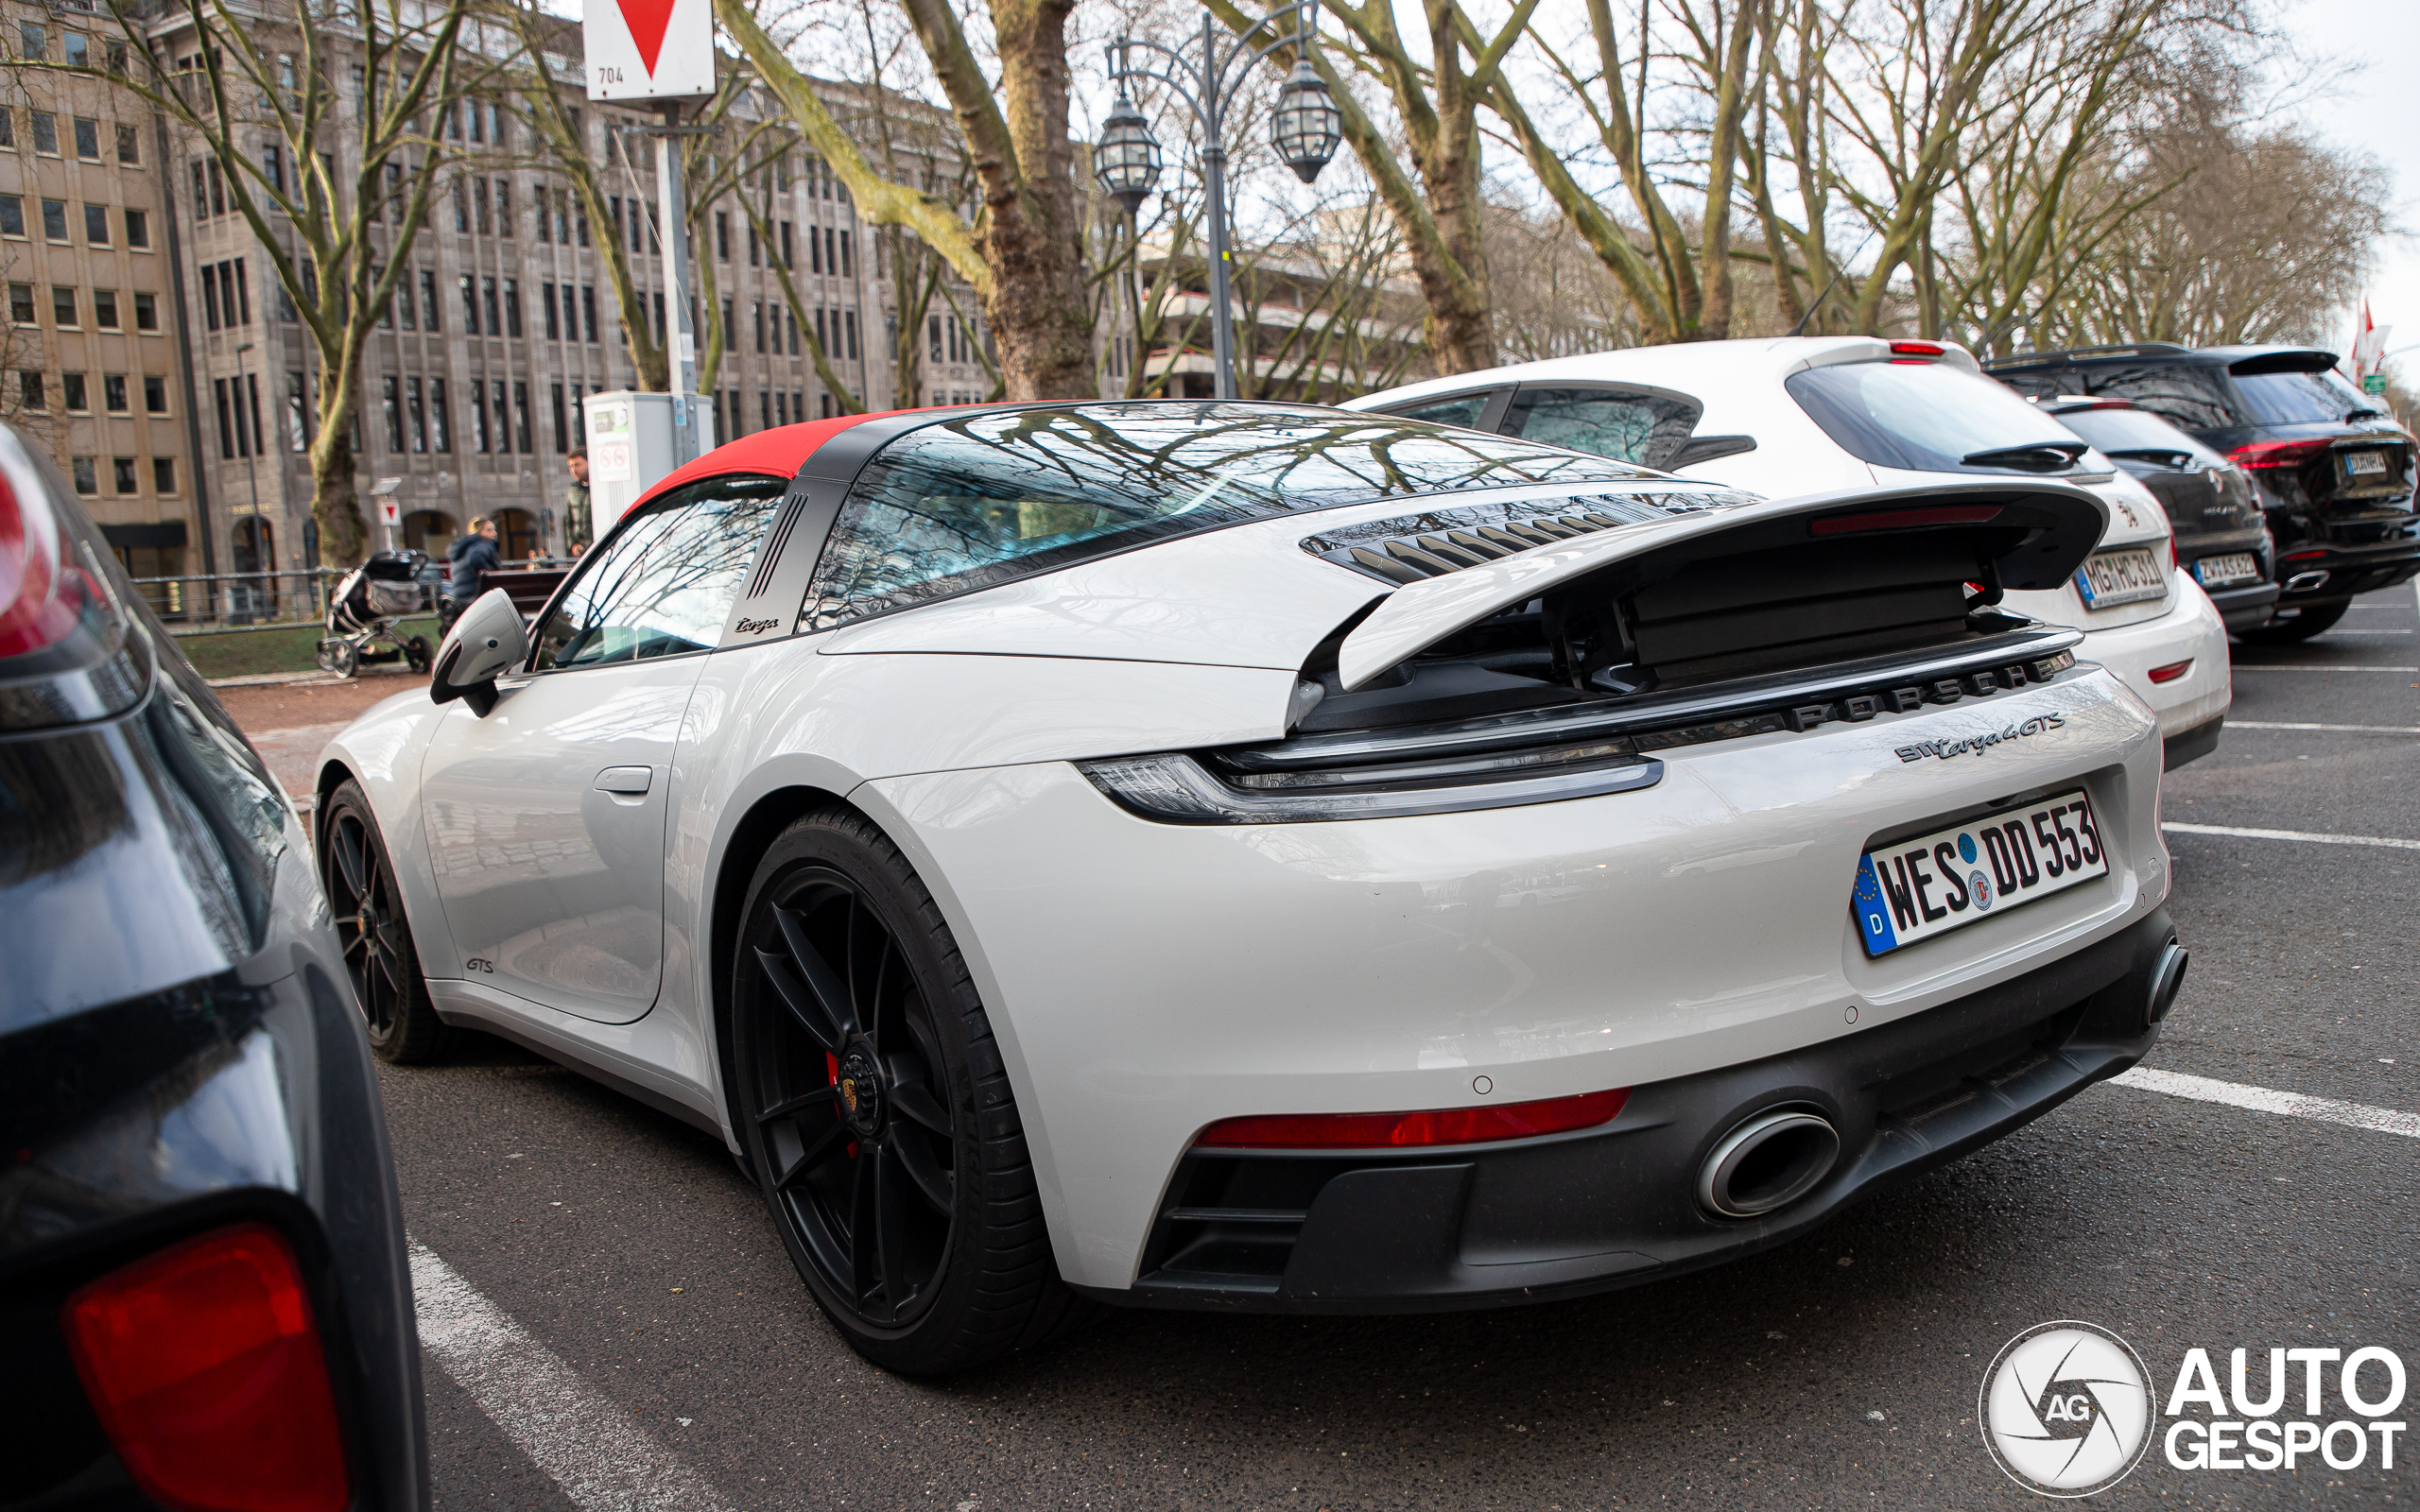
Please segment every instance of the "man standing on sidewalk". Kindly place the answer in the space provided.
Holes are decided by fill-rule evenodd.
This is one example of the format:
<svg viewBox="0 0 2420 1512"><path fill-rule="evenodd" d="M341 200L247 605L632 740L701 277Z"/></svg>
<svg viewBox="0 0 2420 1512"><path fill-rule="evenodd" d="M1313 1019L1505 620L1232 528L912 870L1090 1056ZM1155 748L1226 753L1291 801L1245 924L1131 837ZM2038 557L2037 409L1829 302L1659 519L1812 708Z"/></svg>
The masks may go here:
<svg viewBox="0 0 2420 1512"><path fill-rule="evenodd" d="M563 516L567 552L574 557L581 555L593 541L593 518L591 513L588 455L585 448L577 448L566 458L573 484L565 490Z"/></svg>

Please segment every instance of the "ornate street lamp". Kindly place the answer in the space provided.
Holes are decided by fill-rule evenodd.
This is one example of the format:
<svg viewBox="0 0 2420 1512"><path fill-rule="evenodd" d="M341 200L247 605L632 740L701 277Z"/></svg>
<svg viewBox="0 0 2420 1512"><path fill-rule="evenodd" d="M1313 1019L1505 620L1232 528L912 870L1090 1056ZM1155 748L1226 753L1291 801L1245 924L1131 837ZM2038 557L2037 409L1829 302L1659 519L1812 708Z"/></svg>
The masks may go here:
<svg viewBox="0 0 2420 1512"><path fill-rule="evenodd" d="M1093 153L1096 177L1110 196L1120 203L1130 216L1135 214L1157 183L1163 165L1162 152L1148 125L1122 89Z"/></svg>
<svg viewBox="0 0 2420 1512"><path fill-rule="evenodd" d="M1341 141L1343 120L1326 84L1317 76L1306 58L1299 60L1280 94L1271 120L1271 142L1281 157L1305 185L1312 182L1333 157Z"/></svg>
<svg viewBox="0 0 2420 1512"><path fill-rule="evenodd" d="M1096 172L1109 193L1132 214L1155 185L1161 166L1159 148L1127 94L1128 80L1145 77L1165 86L1190 108L1201 129L1201 158L1209 210L1210 272L1216 393L1220 400L1236 399L1224 169L1226 115L1253 65L1281 48L1293 48L1298 60L1280 94L1272 124L1272 143L1302 181L1310 183L1332 158L1342 137L1342 114L1308 60L1316 42L1318 0L1294 0L1235 37L1225 37L1205 9L1198 38L1179 49L1122 36L1108 47L1110 76L1121 92L1095 152ZM1166 60L1159 67L1135 67L1131 55L1136 48Z"/></svg>

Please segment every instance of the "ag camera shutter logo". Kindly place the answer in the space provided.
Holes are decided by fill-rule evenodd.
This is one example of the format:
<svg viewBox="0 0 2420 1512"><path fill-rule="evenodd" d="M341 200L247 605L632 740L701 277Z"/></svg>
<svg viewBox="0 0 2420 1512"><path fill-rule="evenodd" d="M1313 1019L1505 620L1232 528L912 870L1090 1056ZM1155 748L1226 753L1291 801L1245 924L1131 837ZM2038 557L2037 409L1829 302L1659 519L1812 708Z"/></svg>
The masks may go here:
<svg viewBox="0 0 2420 1512"><path fill-rule="evenodd" d="M2138 1467L2150 1447L2155 1409L2145 1365L2121 1337L2091 1323L2065 1319L2038 1325L2014 1338L1997 1354L1984 1376L1977 1417L1986 1447L2001 1469L2027 1488L2056 1498L2086 1497L2115 1486Z"/></svg>

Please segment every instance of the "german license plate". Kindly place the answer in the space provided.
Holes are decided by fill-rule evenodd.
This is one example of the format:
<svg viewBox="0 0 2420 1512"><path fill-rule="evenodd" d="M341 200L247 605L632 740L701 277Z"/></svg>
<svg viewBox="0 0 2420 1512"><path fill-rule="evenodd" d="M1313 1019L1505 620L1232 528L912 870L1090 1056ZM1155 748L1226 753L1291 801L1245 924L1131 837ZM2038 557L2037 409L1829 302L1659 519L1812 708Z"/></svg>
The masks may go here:
<svg viewBox="0 0 2420 1512"><path fill-rule="evenodd" d="M1853 914L1867 954L1875 957L2106 875L2109 864L2087 795L2079 789L1962 826L1901 841L1863 855L1853 893Z"/></svg>
<svg viewBox="0 0 2420 1512"><path fill-rule="evenodd" d="M2229 586L2239 582L2256 580L2260 575L2256 556L2248 553L2237 553L2202 558L2194 563L2193 570L2198 580L2206 588Z"/></svg>
<svg viewBox="0 0 2420 1512"><path fill-rule="evenodd" d="M2383 475L2387 471L2387 461L2384 453L2376 451L2358 451L2343 453L2346 471L2349 475Z"/></svg>
<svg viewBox="0 0 2420 1512"><path fill-rule="evenodd" d="M2117 549L2095 554L2076 572L2075 580L2087 609L2102 609L2164 597L2168 591L2156 553L2149 547Z"/></svg>

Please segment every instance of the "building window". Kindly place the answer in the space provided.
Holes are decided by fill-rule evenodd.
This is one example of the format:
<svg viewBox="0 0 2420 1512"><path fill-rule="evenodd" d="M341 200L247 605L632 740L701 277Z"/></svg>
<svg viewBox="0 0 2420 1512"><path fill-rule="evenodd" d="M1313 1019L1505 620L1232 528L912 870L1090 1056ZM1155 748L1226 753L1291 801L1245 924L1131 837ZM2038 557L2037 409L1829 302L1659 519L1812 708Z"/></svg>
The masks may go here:
<svg viewBox="0 0 2420 1512"><path fill-rule="evenodd" d="M714 219L717 261L726 262L730 261L729 215L727 212L716 212Z"/></svg>
<svg viewBox="0 0 2420 1512"><path fill-rule="evenodd" d="M28 60L43 60L46 55L46 29L43 25L21 21L19 25L20 40L19 58Z"/></svg>
<svg viewBox="0 0 2420 1512"><path fill-rule="evenodd" d="M62 34L63 47L63 61L70 67L88 67L90 63L90 41L84 33L65 30Z"/></svg>
<svg viewBox="0 0 2420 1512"><path fill-rule="evenodd" d="M475 453L484 455L491 451L484 380L471 379L468 394L470 417L474 424L472 441Z"/></svg>
<svg viewBox="0 0 2420 1512"><path fill-rule="evenodd" d="M222 459L232 459L235 455L234 433L231 417L228 381L224 379L214 380L214 391Z"/></svg>
<svg viewBox="0 0 2420 1512"><path fill-rule="evenodd" d="M527 382L515 380L512 385L512 397L516 449L525 455L533 452L531 422Z"/></svg>
<svg viewBox="0 0 2420 1512"><path fill-rule="evenodd" d="M735 324L735 301L729 297L722 300L721 315L722 334L722 345L727 352L736 349Z"/></svg>
<svg viewBox="0 0 2420 1512"><path fill-rule="evenodd" d="M554 449L558 455L567 455L568 449L564 388L562 383L551 384L550 403Z"/></svg>
<svg viewBox="0 0 2420 1512"><path fill-rule="evenodd" d="M123 495L131 495L140 491L137 481L136 459L132 457L113 457L112 462L113 487L116 493Z"/></svg>
<svg viewBox="0 0 2420 1512"><path fill-rule="evenodd" d="M157 375L144 375L143 382L146 413L154 416L164 416L168 414L167 384L164 377Z"/></svg>
<svg viewBox="0 0 2420 1512"><path fill-rule="evenodd" d="M417 331L417 314L414 294L414 281L408 270L397 278L393 301L396 316L402 330Z"/></svg>
<svg viewBox="0 0 2420 1512"><path fill-rule="evenodd" d="M472 230L468 206L467 190L464 180L457 177L452 185L453 214L456 232L466 234Z"/></svg>
<svg viewBox="0 0 2420 1512"><path fill-rule="evenodd" d="M104 331L114 331L120 329L120 321L116 292L112 290L95 290L93 296L95 328Z"/></svg>
<svg viewBox="0 0 2420 1512"><path fill-rule="evenodd" d="M444 378L432 378L429 385L434 450L441 454L451 454L450 418Z"/></svg>
<svg viewBox="0 0 2420 1512"><path fill-rule="evenodd" d="M245 258L236 258L232 263L233 286L236 314L234 323L240 326L248 326L251 320L249 303L249 283Z"/></svg>
<svg viewBox="0 0 2420 1512"><path fill-rule="evenodd" d="M133 297L136 331L147 333L157 333L159 329L156 296L148 292L136 292Z"/></svg>
<svg viewBox="0 0 2420 1512"><path fill-rule="evenodd" d="M225 214L227 207L224 180L219 164L215 158L205 160L210 212L214 215Z"/></svg>
<svg viewBox="0 0 2420 1512"><path fill-rule="evenodd" d="M422 269L419 274L422 306L424 313L426 330L432 334L440 331L440 306L437 295L436 273L430 269Z"/></svg>
<svg viewBox="0 0 2420 1512"><path fill-rule="evenodd" d="M71 466L75 491L80 495L92 496L98 494L95 458L89 456L77 456L72 458Z"/></svg>
<svg viewBox="0 0 2420 1512"><path fill-rule="evenodd" d="M0 106L0 147L14 148L15 145L13 126L13 111Z"/></svg>
<svg viewBox="0 0 2420 1512"><path fill-rule="evenodd" d="M216 265L204 265L200 270L200 284L205 309L205 330L217 331L221 326Z"/></svg>
<svg viewBox="0 0 2420 1512"><path fill-rule="evenodd" d="M388 452L399 454L406 450L400 397L400 380L396 375L389 374L382 377L382 412L385 425Z"/></svg>
<svg viewBox="0 0 2420 1512"><path fill-rule="evenodd" d="M0 195L0 235L18 238L26 236L22 197L11 195Z"/></svg>
<svg viewBox="0 0 2420 1512"><path fill-rule="evenodd" d="M593 285L581 285L580 292L581 316L585 341L593 344L598 341L596 312Z"/></svg>
<svg viewBox="0 0 2420 1512"><path fill-rule="evenodd" d="M475 280L471 274L458 275L458 284L464 312L466 334L477 335L480 329L479 316Z"/></svg>
<svg viewBox="0 0 2420 1512"><path fill-rule="evenodd" d="M513 222L514 216L510 193L510 180L499 178L494 180L496 216L499 237L510 238L513 235Z"/></svg>
<svg viewBox="0 0 2420 1512"><path fill-rule="evenodd" d="M489 180L484 176L473 180L472 197L476 232L482 235L490 234L492 231L492 215L489 195Z"/></svg>
<svg viewBox="0 0 2420 1512"><path fill-rule="evenodd" d="M857 315L854 309L845 313L845 326L847 356L852 361L857 360L860 356L858 336Z"/></svg>
<svg viewBox="0 0 2420 1512"><path fill-rule="evenodd" d="M33 287L28 284L9 284L10 317L13 322L22 325L33 325L36 319Z"/></svg>
<svg viewBox="0 0 2420 1512"><path fill-rule="evenodd" d="M172 457L154 458L152 463L154 494L172 497L177 491L176 463Z"/></svg>
<svg viewBox="0 0 2420 1512"><path fill-rule="evenodd" d="M304 375L300 371L289 369L287 373L286 399L287 445L290 452L300 454L307 451L308 432L305 409Z"/></svg>
<svg viewBox="0 0 2420 1512"><path fill-rule="evenodd" d="M838 244L842 276L854 278L854 234L852 231L844 230L838 232Z"/></svg>
<svg viewBox="0 0 2420 1512"><path fill-rule="evenodd" d="M41 370L20 369L18 373L21 407L27 411L39 412L46 408L44 374Z"/></svg>
<svg viewBox="0 0 2420 1512"><path fill-rule="evenodd" d="M104 411L110 414L122 415L130 413L129 391L125 374L104 374L103 379Z"/></svg>
<svg viewBox="0 0 2420 1512"><path fill-rule="evenodd" d="M510 426L510 416L505 380L493 380L490 386L494 416L494 434L495 451L500 454L508 454L511 451Z"/></svg>
<svg viewBox="0 0 2420 1512"><path fill-rule="evenodd" d="M108 206L88 204L83 207L85 235L89 246L107 248L110 244Z"/></svg>
<svg viewBox="0 0 2420 1512"><path fill-rule="evenodd" d="M415 453L426 453L427 440L423 380L416 375L406 379L406 418L411 450Z"/></svg>
<svg viewBox="0 0 2420 1512"><path fill-rule="evenodd" d="M116 161L120 165L139 166L141 162L139 130L133 125L118 124L114 129Z"/></svg>
<svg viewBox="0 0 2420 1512"><path fill-rule="evenodd" d="M517 338L522 335L522 313L517 279L509 277L503 280L503 301L505 319L505 333L508 336Z"/></svg>
<svg viewBox="0 0 2420 1512"><path fill-rule="evenodd" d="M65 201L44 198L42 202L43 219L46 241L63 244L69 242Z"/></svg>
<svg viewBox="0 0 2420 1512"><path fill-rule="evenodd" d="M53 286L54 324L62 329L74 329L79 326L75 288L67 286Z"/></svg>
<svg viewBox="0 0 2420 1512"><path fill-rule="evenodd" d="M771 428L773 424L772 404L772 397L769 391L760 390L760 430Z"/></svg>
<svg viewBox="0 0 2420 1512"><path fill-rule="evenodd" d="M281 195L287 191L283 169L284 162L282 148L277 143L264 143L259 150L265 175L272 190Z"/></svg>
<svg viewBox="0 0 2420 1512"><path fill-rule="evenodd" d="M752 311L755 352L761 354L766 352L764 307L763 301L752 301Z"/></svg>
<svg viewBox="0 0 2420 1512"><path fill-rule="evenodd" d="M492 336L503 334L500 317L497 280L493 276L484 276L481 281L482 301L486 318L486 334Z"/></svg>
<svg viewBox="0 0 2420 1512"><path fill-rule="evenodd" d="M78 158L84 161L98 162L101 156L98 122L93 118L73 117L72 129Z"/></svg>
<svg viewBox="0 0 2420 1512"><path fill-rule="evenodd" d="M149 249L149 245L147 213L143 210L129 208L124 211L126 244L128 248L135 249Z"/></svg>
<svg viewBox="0 0 2420 1512"><path fill-rule="evenodd" d="M550 340L561 340L561 311L556 301L555 284L549 281L541 284L541 298L544 312L545 337Z"/></svg>
<svg viewBox="0 0 2420 1512"><path fill-rule="evenodd" d="M38 153L55 156L59 154L59 144L55 113L42 111L30 111L29 114L35 149Z"/></svg>

